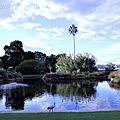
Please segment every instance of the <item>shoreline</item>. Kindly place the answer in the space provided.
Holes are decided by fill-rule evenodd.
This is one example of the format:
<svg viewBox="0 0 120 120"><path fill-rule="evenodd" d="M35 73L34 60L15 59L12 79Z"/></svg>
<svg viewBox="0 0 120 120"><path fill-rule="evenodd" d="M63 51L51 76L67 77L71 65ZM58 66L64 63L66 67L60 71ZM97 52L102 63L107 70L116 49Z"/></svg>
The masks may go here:
<svg viewBox="0 0 120 120"><path fill-rule="evenodd" d="M103 112L116 111L120 111L120 107L119 109L104 109L90 110L53 110L54 113L60 113L58 112L62 113L63 111L63 113L72 112ZM19 111L0 111L0 114L11 113L49 113L49 111L47 110L40 111L38 110L36 111L32 110L34 111L24 110L19 110L21 111L17 110Z"/></svg>

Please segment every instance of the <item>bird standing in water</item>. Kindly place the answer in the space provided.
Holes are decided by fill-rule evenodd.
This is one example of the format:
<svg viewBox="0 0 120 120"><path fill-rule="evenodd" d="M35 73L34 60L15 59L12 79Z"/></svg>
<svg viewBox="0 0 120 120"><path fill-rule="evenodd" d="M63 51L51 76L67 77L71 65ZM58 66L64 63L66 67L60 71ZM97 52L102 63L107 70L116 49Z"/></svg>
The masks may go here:
<svg viewBox="0 0 120 120"><path fill-rule="evenodd" d="M52 113L54 108L55 108L55 103L54 101L54 105L49 106L47 109L49 109L49 113L52 109Z"/></svg>

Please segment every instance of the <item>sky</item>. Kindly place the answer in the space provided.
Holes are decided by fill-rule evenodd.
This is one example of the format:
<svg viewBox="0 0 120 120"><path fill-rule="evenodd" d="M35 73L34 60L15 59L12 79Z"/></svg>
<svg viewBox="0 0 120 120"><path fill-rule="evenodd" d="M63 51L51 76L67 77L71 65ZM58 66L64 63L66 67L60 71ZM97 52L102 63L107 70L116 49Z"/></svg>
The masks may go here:
<svg viewBox="0 0 120 120"><path fill-rule="evenodd" d="M97 64L107 64L112 62L114 64L120 64L120 6L120 0L0 0L0 56L5 54L3 49L5 45L10 45L10 41L11 42L15 40L21 40L23 44L23 49L26 51L30 51L34 52L37 51L45 53L48 55L54 54L56 55L64 53L68 55L74 53L74 49L73 38L69 33L68 28L73 24L78 27L78 32L75 36L75 42L76 46L75 50L76 54L81 53L81 54L88 53L94 55L97 60Z"/></svg>

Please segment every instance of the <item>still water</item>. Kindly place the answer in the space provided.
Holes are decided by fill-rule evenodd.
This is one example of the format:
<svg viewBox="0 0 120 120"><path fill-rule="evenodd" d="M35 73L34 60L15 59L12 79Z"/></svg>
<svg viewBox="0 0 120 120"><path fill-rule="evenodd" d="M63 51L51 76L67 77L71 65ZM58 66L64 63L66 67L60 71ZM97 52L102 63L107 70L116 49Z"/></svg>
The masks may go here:
<svg viewBox="0 0 120 120"><path fill-rule="evenodd" d="M101 82L97 80L93 81L74 82L64 83L51 83L47 84L45 83L41 80L34 80L34 82L28 79L27 83L18 84L18 83L7 84L5 85L0 85L0 111L19 111L48 111L47 108L48 106L53 104L55 101L56 105L54 111L84 111L97 110L120 109L120 86L116 84L112 84L108 81L103 81Z"/></svg>

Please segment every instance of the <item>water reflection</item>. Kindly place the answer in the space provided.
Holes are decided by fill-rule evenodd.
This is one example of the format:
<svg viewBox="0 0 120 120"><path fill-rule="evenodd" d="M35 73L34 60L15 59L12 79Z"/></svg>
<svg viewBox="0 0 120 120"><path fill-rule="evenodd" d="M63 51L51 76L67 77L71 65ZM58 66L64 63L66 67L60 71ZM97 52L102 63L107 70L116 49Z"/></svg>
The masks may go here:
<svg viewBox="0 0 120 120"><path fill-rule="evenodd" d="M118 90L120 90L120 84L110 82L109 84L111 88Z"/></svg>
<svg viewBox="0 0 120 120"><path fill-rule="evenodd" d="M0 100L4 99L3 98L3 95L4 91L2 90L0 90Z"/></svg>
<svg viewBox="0 0 120 120"><path fill-rule="evenodd" d="M96 89L98 82L94 81L84 81L82 82L76 82L65 84L61 84L57 85L57 93L63 97L63 99L61 100L65 101L63 100L75 101L76 103L77 105L79 101L80 103L81 101L84 102L84 98L86 98L88 101L88 103L91 99L91 97L96 98Z"/></svg>
<svg viewBox="0 0 120 120"><path fill-rule="evenodd" d="M91 106L96 109L105 107L101 101L103 101L105 97L109 99L110 98L109 102L111 102L110 104L114 101L110 101L114 98L117 100L117 96L114 96L115 92L110 90L110 88L110 87L116 89L119 91L120 90L120 86L117 85L119 84L111 84L108 82L103 83L98 80L90 80L75 82L75 81L67 83L57 83L51 84L53 83L47 83L47 84L40 80L27 80L26 84L28 84L26 87L26 85L15 87L11 87L13 88L8 87L5 89L0 89L0 111L3 110L46 110L46 105L53 104L51 103L56 102L57 104L55 109L57 110L64 109L70 110L75 109L89 109ZM104 92L105 90L106 88L106 92L109 92L109 94ZM98 97L98 93L100 94ZM118 104L117 109L119 106ZM119 102L118 100L117 102L117 103ZM72 107L75 106L75 108Z"/></svg>
<svg viewBox="0 0 120 120"><path fill-rule="evenodd" d="M34 81L34 83L36 82L36 85L29 85L29 86L25 84L20 84L14 83L16 84L11 84L1 85L0 88L1 88L0 91L0 97L2 100L4 95L5 97L5 105L6 109L10 109L11 108L13 110L24 110L24 101L28 99L31 100L33 99L31 98L33 98L40 95L44 93L44 85L42 84L38 84L38 82L39 81Z"/></svg>
<svg viewBox="0 0 120 120"><path fill-rule="evenodd" d="M23 87L17 87L19 88L7 89L6 89L5 93L6 99L5 103L6 109L9 109L11 107L12 110L24 110L24 106L25 96L25 88Z"/></svg>

